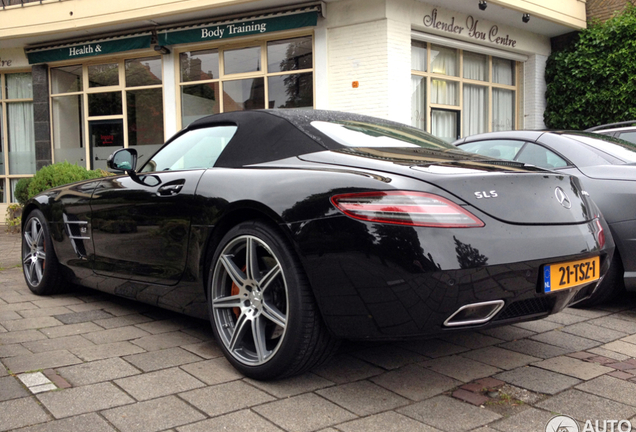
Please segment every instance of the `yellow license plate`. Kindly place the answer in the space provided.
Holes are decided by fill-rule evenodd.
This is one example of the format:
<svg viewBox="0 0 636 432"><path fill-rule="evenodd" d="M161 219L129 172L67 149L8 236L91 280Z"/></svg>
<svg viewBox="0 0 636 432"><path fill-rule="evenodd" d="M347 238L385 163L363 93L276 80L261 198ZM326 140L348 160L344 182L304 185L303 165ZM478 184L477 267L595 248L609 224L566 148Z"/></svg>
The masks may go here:
<svg viewBox="0 0 636 432"><path fill-rule="evenodd" d="M546 265L544 268L544 289L546 293L569 288L594 281L600 279L600 259L599 256L582 260L565 262L556 264Z"/></svg>

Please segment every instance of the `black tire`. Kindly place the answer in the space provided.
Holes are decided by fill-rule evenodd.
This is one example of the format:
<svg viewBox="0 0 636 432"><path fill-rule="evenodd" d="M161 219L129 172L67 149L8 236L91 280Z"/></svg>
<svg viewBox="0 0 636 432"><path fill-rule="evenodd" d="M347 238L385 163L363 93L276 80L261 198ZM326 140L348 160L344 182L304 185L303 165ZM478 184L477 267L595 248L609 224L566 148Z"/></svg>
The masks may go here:
<svg viewBox="0 0 636 432"><path fill-rule="evenodd" d="M312 293L303 271L288 242L275 227L260 221L248 221L233 227L220 241L210 262L208 282L208 302L212 329L226 357L235 368L248 377L260 380L278 379L302 373L328 360L337 348L338 343L328 332L319 313Z"/></svg>
<svg viewBox="0 0 636 432"><path fill-rule="evenodd" d="M22 261L24 277L28 287L34 293L38 295L50 295L60 292L64 286L58 262L51 240L48 224L44 215L40 210L35 210L28 214L27 219L23 226L22 235Z"/></svg>
<svg viewBox="0 0 636 432"><path fill-rule="evenodd" d="M599 286L590 297L571 306L577 308L586 308L595 306L612 301L625 292L624 277L624 270L618 250L615 250L610 266L605 276Z"/></svg>

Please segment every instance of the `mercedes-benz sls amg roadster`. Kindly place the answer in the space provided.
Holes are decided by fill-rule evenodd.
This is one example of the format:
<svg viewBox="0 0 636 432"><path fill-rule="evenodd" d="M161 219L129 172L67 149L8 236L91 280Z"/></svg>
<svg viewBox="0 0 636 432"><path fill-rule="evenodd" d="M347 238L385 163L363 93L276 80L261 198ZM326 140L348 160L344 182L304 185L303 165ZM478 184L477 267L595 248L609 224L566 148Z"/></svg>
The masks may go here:
<svg viewBox="0 0 636 432"><path fill-rule="evenodd" d="M52 294L72 283L210 320L214 333L228 360L243 374L258 379L275 379L304 372L328 359L339 339L376 340L411 338L541 318L590 297L607 270L615 248L607 224L576 178L516 162L499 160L464 152L416 128L375 118L338 112L302 110L266 110L225 113L201 118L182 130L138 168L136 148L121 149L112 154L107 165L119 174L51 189L30 200L24 208L22 254L26 283L35 294Z"/></svg>

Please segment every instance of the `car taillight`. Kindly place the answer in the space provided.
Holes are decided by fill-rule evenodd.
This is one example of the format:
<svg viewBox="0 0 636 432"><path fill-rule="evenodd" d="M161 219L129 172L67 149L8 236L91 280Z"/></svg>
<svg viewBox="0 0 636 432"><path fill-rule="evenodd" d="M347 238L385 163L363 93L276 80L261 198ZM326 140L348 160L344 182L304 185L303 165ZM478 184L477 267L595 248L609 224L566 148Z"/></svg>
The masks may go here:
<svg viewBox="0 0 636 432"><path fill-rule="evenodd" d="M604 248L606 240L604 230L598 218L595 219L595 224L597 228L597 229L596 233L599 245L600 248Z"/></svg>
<svg viewBox="0 0 636 432"><path fill-rule="evenodd" d="M485 226L482 221L461 207L446 199L439 196L427 193L404 191L390 191L384 192L379 191L375 192L368 192L336 195L331 198L332 203L347 216L356 219L374 222L405 225L411 226L468 228Z"/></svg>

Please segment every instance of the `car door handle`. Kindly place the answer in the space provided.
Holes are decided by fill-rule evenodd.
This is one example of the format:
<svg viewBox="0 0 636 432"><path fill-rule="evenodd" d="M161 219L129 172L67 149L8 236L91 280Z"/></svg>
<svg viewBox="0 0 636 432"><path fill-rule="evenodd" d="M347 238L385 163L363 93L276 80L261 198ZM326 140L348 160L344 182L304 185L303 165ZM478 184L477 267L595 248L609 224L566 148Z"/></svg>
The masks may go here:
<svg viewBox="0 0 636 432"><path fill-rule="evenodd" d="M183 181L179 183L170 183L160 187L157 192L157 195L162 196L172 196L176 195L182 190L184 183Z"/></svg>

